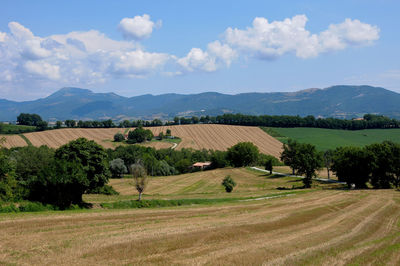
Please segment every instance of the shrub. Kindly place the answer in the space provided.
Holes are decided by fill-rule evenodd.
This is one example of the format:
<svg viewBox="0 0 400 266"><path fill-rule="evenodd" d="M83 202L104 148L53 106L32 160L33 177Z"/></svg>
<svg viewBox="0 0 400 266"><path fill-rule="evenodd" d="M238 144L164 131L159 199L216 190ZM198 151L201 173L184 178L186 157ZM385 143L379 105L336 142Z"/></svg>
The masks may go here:
<svg viewBox="0 0 400 266"><path fill-rule="evenodd" d="M125 140L125 138L123 134L119 132L115 134L114 137L114 142L121 142Z"/></svg>
<svg viewBox="0 0 400 266"><path fill-rule="evenodd" d="M231 175L227 175L223 180L222 184L224 187L226 191L227 192L229 193L233 191L233 189L236 185L236 182L229 176Z"/></svg>

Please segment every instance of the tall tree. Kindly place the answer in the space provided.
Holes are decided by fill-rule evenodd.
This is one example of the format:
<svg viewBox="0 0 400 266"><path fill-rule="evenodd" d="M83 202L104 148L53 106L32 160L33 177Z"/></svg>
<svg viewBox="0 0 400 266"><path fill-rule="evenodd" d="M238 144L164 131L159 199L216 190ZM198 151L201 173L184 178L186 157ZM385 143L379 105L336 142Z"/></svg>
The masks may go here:
<svg viewBox="0 0 400 266"><path fill-rule="evenodd" d="M147 176L145 168L141 163L142 162L138 161L136 163L131 165L130 168L130 170L135 182L135 187L139 194L138 200L140 201L141 199L142 194L145 189L147 185Z"/></svg>
<svg viewBox="0 0 400 266"><path fill-rule="evenodd" d="M333 161L333 157L334 153L333 150L326 150L324 153L323 157L324 159L324 164L327 170L328 179L330 179L330 169Z"/></svg>
<svg viewBox="0 0 400 266"><path fill-rule="evenodd" d="M259 154L259 150L257 146L250 142L240 142L228 149L227 154L227 158L233 166L238 167L247 166L252 164L256 162L258 158Z"/></svg>
<svg viewBox="0 0 400 266"><path fill-rule="evenodd" d="M303 179L304 186L307 188L311 187L312 182L312 178L316 176L316 171L320 169L322 165L322 158L321 154L316 149L314 145L300 143L297 147L298 151L296 157L296 169L297 167L296 173L302 175L306 175Z"/></svg>
<svg viewBox="0 0 400 266"><path fill-rule="evenodd" d="M292 169L292 174L294 175L296 171L299 167L299 162L297 161L299 149L299 144L296 140L289 139L287 144L283 144L283 150L280 157L284 164L288 166Z"/></svg>

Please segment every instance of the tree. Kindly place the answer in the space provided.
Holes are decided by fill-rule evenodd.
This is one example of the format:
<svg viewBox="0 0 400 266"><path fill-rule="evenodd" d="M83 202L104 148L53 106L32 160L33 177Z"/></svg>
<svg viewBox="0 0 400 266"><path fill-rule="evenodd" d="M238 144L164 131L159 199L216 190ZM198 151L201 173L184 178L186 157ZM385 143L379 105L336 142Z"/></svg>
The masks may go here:
<svg viewBox="0 0 400 266"><path fill-rule="evenodd" d="M388 142L384 142L380 144L377 143L369 145L365 148L368 158L369 164L368 166L371 172L371 183L374 188L390 188L392 182L393 174L391 173L392 167L390 157L392 157L392 151L391 146Z"/></svg>
<svg viewBox="0 0 400 266"><path fill-rule="evenodd" d="M189 172L190 167L192 164L190 160L188 159L182 159L178 161L175 164L175 169L179 171L179 173L185 173Z"/></svg>
<svg viewBox="0 0 400 266"><path fill-rule="evenodd" d="M324 164L327 170L328 179L330 179L330 170L333 160L332 162L334 153L332 150L326 150L324 153L323 157L324 159Z"/></svg>
<svg viewBox="0 0 400 266"><path fill-rule="evenodd" d="M75 171L71 167L75 165L81 165L84 173L80 178L75 178L72 180L74 189L74 198L73 203L77 203L82 202L82 194L88 190L103 186L107 183L110 176L109 168L107 162L107 154L102 146L93 141L90 141L84 138L79 138L76 140L72 141L67 144L62 146L55 151L55 159L68 162L68 165L61 161L60 163L65 169L67 173L72 175Z"/></svg>
<svg viewBox="0 0 400 266"><path fill-rule="evenodd" d="M121 141L125 140L125 138L123 134L119 132L115 134L114 137L114 142L123 142Z"/></svg>
<svg viewBox="0 0 400 266"><path fill-rule="evenodd" d="M320 169L322 165L322 160L321 155L316 149L314 145L300 143L297 147L298 151L295 159L296 163L296 169L297 167L296 173L302 175L306 175L303 179L304 186L307 188L311 187L312 178L316 176L316 170Z"/></svg>
<svg viewBox="0 0 400 266"><path fill-rule="evenodd" d="M158 136L158 139L161 140L164 138L164 133L162 132L160 132Z"/></svg>
<svg viewBox="0 0 400 266"><path fill-rule="evenodd" d="M229 193L233 191L233 189L236 185L236 182L229 176L231 175L227 175L223 180L222 184L224 187L226 191L227 192Z"/></svg>
<svg viewBox="0 0 400 266"><path fill-rule="evenodd" d="M238 167L247 166L252 164L257 161L257 159L259 155L259 151L257 146L250 142L241 142L237 144L228 149L227 154L227 158L233 166Z"/></svg>
<svg viewBox="0 0 400 266"><path fill-rule="evenodd" d="M40 131L46 130L48 127L48 123L45 121L39 121L38 123L37 121L36 128L39 132Z"/></svg>
<svg viewBox="0 0 400 266"><path fill-rule="evenodd" d="M214 151L212 153L210 161L211 161L211 168L215 169L218 168L223 168L227 166L229 162L228 163L227 156L227 152L225 151Z"/></svg>
<svg viewBox="0 0 400 266"><path fill-rule="evenodd" d="M299 144L296 140L288 139L288 144L284 144L283 146L283 150L280 157L284 164L288 166L292 169L292 174L294 175L299 166L298 164L299 164L297 160L298 156L298 148Z"/></svg>
<svg viewBox="0 0 400 266"><path fill-rule="evenodd" d="M270 175L272 174L273 166L273 161L270 159L269 159L265 161L265 170L266 170L270 171Z"/></svg>
<svg viewBox="0 0 400 266"><path fill-rule="evenodd" d="M3 201L9 201L14 199L18 197L16 193L17 182L15 178L15 165L7 156L6 157L0 149L0 200Z"/></svg>
<svg viewBox="0 0 400 266"><path fill-rule="evenodd" d="M391 154L388 159L390 162L390 171L392 174L392 182L394 186L399 190L400 184L400 144L391 142L388 142L388 146L389 145L391 150Z"/></svg>
<svg viewBox="0 0 400 266"><path fill-rule="evenodd" d="M75 127L76 123L74 120L65 120L64 124L65 124L66 127L71 128Z"/></svg>
<svg viewBox="0 0 400 266"><path fill-rule="evenodd" d="M128 143L141 143L145 141L146 140L150 141L153 137L153 132L152 134L151 130L146 130L142 128L144 127L139 126L134 130L129 132L128 135Z"/></svg>
<svg viewBox="0 0 400 266"><path fill-rule="evenodd" d="M172 130L168 129L166 131L166 136L169 137L171 136L171 131Z"/></svg>
<svg viewBox="0 0 400 266"><path fill-rule="evenodd" d="M369 167L368 158L366 153L363 148L353 147L339 147L334 151L333 162L331 169L336 175L340 181L346 182L350 188L353 183L356 188L365 188L368 181L370 172Z"/></svg>
<svg viewBox="0 0 400 266"><path fill-rule="evenodd" d="M58 129L62 127L62 122L60 121L56 121L56 123L55 128Z"/></svg>
<svg viewBox="0 0 400 266"><path fill-rule="evenodd" d="M135 187L139 194L138 200L140 201L141 200L141 196L147 185L147 176L146 171L144 167L139 160L136 163L131 165L130 168L130 170L135 182Z"/></svg>
<svg viewBox="0 0 400 266"><path fill-rule="evenodd" d="M17 123L21 125L36 126L37 126L40 121L42 121L42 118L37 114L21 113L17 118Z"/></svg>
<svg viewBox="0 0 400 266"><path fill-rule="evenodd" d="M110 170L113 178L121 178L123 174L126 174L127 172L127 168L125 165L123 160L119 158L110 161Z"/></svg>

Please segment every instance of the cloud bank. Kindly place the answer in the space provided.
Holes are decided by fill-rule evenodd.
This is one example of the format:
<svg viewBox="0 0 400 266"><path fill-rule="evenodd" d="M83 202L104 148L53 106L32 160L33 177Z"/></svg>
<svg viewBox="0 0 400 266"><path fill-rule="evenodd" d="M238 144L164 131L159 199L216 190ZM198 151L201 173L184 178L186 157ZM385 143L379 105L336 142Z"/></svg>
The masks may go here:
<svg viewBox="0 0 400 266"><path fill-rule="evenodd" d="M118 25L118 29L122 34L124 40L115 40L96 30L84 31L76 31L64 34L41 37L35 35L26 27L17 22L8 23L9 32L0 32L0 88L11 88L15 86L84 86L100 83L119 78L142 78L156 73L175 73L172 75L184 74L196 72L213 72L219 69L229 67L238 57L251 57L262 60L272 60L288 54L304 59L315 57L323 53L342 50L349 47L370 45L379 39L379 27L364 23L356 19L346 19L341 23L329 25L327 29L318 33L312 33L306 29L307 17L303 15L299 15L279 21L268 22L267 18L257 17L253 20L252 25L244 29L232 28L227 28L219 39L207 44L205 49L199 48L191 48L187 54L181 57L160 52L148 52L141 46L140 41L150 37L154 30L161 27L161 21L153 22L148 14L129 18L123 18Z"/></svg>

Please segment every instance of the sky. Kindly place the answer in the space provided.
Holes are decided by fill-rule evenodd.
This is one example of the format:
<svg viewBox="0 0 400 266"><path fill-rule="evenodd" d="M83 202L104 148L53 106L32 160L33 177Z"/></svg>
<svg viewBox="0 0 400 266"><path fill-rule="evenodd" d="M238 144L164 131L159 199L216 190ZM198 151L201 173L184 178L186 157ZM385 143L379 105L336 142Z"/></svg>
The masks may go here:
<svg viewBox="0 0 400 266"><path fill-rule="evenodd" d="M400 93L400 17L400 0L367 0L307 1L303 0L263 1L207 1L186 1L182 0L156 1L86 1L2 0L0 4L0 98L19 101L32 100L47 96L63 87L76 87L89 89L95 92L114 92L125 97L147 94L179 93L188 94L210 91L232 94L254 92L294 91L311 88L323 88L335 85L377 85Z"/></svg>

